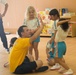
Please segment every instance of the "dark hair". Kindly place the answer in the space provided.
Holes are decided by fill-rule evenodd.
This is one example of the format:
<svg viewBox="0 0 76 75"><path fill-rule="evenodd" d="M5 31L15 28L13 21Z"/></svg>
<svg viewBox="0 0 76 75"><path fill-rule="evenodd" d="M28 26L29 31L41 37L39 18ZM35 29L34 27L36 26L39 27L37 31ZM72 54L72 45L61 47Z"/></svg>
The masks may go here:
<svg viewBox="0 0 76 75"><path fill-rule="evenodd" d="M63 23L59 26L66 32L67 31L69 27L69 23L67 22ZM61 18L63 19L58 20L60 21L67 20L65 19Z"/></svg>
<svg viewBox="0 0 76 75"><path fill-rule="evenodd" d="M18 30L18 34L21 38L22 37L21 32L25 31L23 29L24 27L28 27L26 26L22 25L24 26L20 26Z"/></svg>
<svg viewBox="0 0 76 75"><path fill-rule="evenodd" d="M60 17L59 13L57 9L52 9L49 13L50 17L51 15L55 16L56 14L60 19Z"/></svg>
<svg viewBox="0 0 76 75"><path fill-rule="evenodd" d="M9 48L13 46L14 43L17 39L17 37L13 37L12 39L11 37L10 44Z"/></svg>

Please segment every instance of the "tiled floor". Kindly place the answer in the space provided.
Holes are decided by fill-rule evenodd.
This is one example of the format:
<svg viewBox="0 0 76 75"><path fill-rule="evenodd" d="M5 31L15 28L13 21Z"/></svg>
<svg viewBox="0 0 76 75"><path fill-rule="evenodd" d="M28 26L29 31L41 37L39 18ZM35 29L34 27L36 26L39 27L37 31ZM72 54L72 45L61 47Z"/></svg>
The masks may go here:
<svg viewBox="0 0 76 75"><path fill-rule="evenodd" d="M66 62L68 65L68 66L72 68L74 72L74 75L76 75L76 37L73 38L69 37L67 39L66 37L67 48L67 52L64 58L65 58ZM2 43L0 40L0 75L14 75L16 74L11 74L9 71L9 67L5 68L3 67L5 66L3 66L6 61L7 63L8 57L8 55L5 51L5 50L2 45ZM45 49L46 47L46 42L51 38L47 37L41 37L41 40L39 46L39 50L40 60L41 58L45 66L46 64L47 66L46 55ZM27 74L23 74L26 75L43 75L41 74L46 75L61 75L63 74L59 74L57 71L56 69L56 71L52 71L48 70L48 71L41 73ZM12 39L10 38L17 35L7 35L8 41L9 44L9 40ZM49 67L50 69L50 66Z"/></svg>

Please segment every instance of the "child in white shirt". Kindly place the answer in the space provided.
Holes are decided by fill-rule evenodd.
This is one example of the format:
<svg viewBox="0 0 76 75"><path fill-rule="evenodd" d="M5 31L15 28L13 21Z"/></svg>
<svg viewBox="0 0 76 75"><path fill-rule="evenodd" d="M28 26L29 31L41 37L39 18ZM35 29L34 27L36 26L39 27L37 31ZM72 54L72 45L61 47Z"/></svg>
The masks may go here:
<svg viewBox="0 0 76 75"><path fill-rule="evenodd" d="M35 8L33 6L29 6L27 10L26 16L26 20L25 18L24 21L23 25L27 26L29 30L30 28L33 32L31 36L33 35L35 31L39 28L40 24L38 18L37 19L37 14ZM40 41L40 36L37 36L39 37L35 40L33 42L29 49L29 54L33 55L32 54L34 48L35 56L35 60L38 60L39 56L38 45Z"/></svg>
<svg viewBox="0 0 76 75"><path fill-rule="evenodd" d="M62 58L63 60L63 56L66 52L66 45L65 40L68 34L69 30L69 26L68 22L64 22L66 23L63 23L59 25L58 24L57 31L56 35L55 38L56 45L55 43L56 47L55 48L56 52L54 53L55 57L55 61L61 65L62 67L57 71L62 72L63 72L64 68L65 69L68 71L63 73L65 75L69 75L73 74L73 71L69 68L65 62L63 62ZM65 19L60 19L60 21L64 20Z"/></svg>
<svg viewBox="0 0 76 75"><path fill-rule="evenodd" d="M54 25L53 23L51 30L52 35L51 33L51 38L47 44L46 47L46 52L49 65L54 65L54 63L56 67L55 68L50 68L52 69L56 69L60 68L60 65L59 64L54 62L54 55L53 57L54 51L54 40L57 30L57 24L59 20L60 16L58 10L57 9L53 9L49 12L49 16L50 20L53 20L54 21ZM51 51L49 51L50 48ZM58 66L56 66L56 65L57 65Z"/></svg>

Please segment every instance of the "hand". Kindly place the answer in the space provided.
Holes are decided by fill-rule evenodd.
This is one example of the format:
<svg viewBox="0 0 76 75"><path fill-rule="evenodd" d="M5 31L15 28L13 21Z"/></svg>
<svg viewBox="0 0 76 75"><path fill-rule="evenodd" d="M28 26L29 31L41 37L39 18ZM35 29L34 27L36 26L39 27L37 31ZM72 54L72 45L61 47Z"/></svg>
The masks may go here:
<svg viewBox="0 0 76 75"><path fill-rule="evenodd" d="M67 22L70 22L71 19L67 19Z"/></svg>
<svg viewBox="0 0 76 75"><path fill-rule="evenodd" d="M5 15L0 13L0 18L4 17Z"/></svg>
<svg viewBox="0 0 76 75"><path fill-rule="evenodd" d="M38 14L38 17L40 21L41 25L45 25L43 22L40 14Z"/></svg>
<svg viewBox="0 0 76 75"><path fill-rule="evenodd" d="M38 19L39 17L40 22L42 22L42 19L40 14L38 14Z"/></svg>
<svg viewBox="0 0 76 75"><path fill-rule="evenodd" d="M51 57L50 56L50 54L47 54L47 58Z"/></svg>
<svg viewBox="0 0 76 75"><path fill-rule="evenodd" d="M0 18L2 18L1 12L0 14Z"/></svg>

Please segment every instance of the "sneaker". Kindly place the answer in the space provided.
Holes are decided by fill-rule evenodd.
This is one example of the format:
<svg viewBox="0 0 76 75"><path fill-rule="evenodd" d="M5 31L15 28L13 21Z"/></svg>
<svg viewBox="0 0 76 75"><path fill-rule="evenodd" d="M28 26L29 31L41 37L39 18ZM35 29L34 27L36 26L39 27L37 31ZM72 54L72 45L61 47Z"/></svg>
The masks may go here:
<svg viewBox="0 0 76 75"><path fill-rule="evenodd" d="M57 71L60 73L64 73L62 72L66 69L62 67Z"/></svg>
<svg viewBox="0 0 76 75"><path fill-rule="evenodd" d="M5 52L9 54L9 49L5 49Z"/></svg>
<svg viewBox="0 0 76 75"><path fill-rule="evenodd" d="M63 73L65 75L73 75L73 72L70 68L67 72Z"/></svg>
<svg viewBox="0 0 76 75"><path fill-rule="evenodd" d="M34 72L43 72L47 70L48 70L48 66L43 66L41 67Z"/></svg>
<svg viewBox="0 0 76 75"><path fill-rule="evenodd" d="M50 70L58 70L61 66L57 63L52 67L51 66Z"/></svg>

